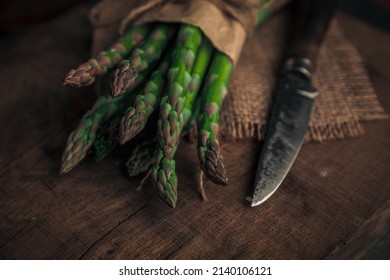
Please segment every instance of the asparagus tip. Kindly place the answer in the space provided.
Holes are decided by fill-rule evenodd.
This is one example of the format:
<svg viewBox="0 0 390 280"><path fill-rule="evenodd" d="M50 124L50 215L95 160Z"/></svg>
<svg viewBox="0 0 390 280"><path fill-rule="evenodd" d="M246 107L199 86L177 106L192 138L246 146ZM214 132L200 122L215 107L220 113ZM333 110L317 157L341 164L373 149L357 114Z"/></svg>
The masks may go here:
<svg viewBox="0 0 390 280"><path fill-rule="evenodd" d="M122 118L119 130L118 140L122 145L131 140L143 130L146 124L146 121L140 118L140 114L133 114L133 115L129 117L126 115Z"/></svg>
<svg viewBox="0 0 390 280"><path fill-rule="evenodd" d="M121 95L133 86L135 81L135 77L137 76L137 73L134 68L135 67L131 67L129 62L125 61L123 61L113 72L112 77L111 75L110 89L110 93L113 97L117 97Z"/></svg>
<svg viewBox="0 0 390 280"><path fill-rule="evenodd" d="M169 205L170 207L175 208L176 206L177 200L177 196L173 197L169 196L162 196L163 201Z"/></svg>
<svg viewBox="0 0 390 280"><path fill-rule="evenodd" d="M75 70L73 69L68 72L63 81L63 85L65 86L78 87L87 86L93 84L95 80L95 77L85 69L81 68L82 69L77 69Z"/></svg>
<svg viewBox="0 0 390 280"><path fill-rule="evenodd" d="M209 149L205 152L200 152L199 155L201 160L200 162L200 166L203 171L208 178L216 184L225 186L228 182L226 171L223 158L221 154L218 141L214 140L209 142Z"/></svg>
<svg viewBox="0 0 390 280"><path fill-rule="evenodd" d="M62 175L66 174L67 173L72 170L75 165L75 164L71 163L73 162L67 161L63 161L65 162L62 162L59 174Z"/></svg>

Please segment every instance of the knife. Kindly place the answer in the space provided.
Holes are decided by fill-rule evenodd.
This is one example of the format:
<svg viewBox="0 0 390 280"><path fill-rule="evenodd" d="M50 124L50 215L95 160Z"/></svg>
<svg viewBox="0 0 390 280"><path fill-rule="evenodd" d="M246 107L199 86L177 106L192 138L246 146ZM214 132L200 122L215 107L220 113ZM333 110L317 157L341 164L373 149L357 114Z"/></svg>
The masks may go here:
<svg viewBox="0 0 390 280"><path fill-rule="evenodd" d="M251 206L256 206L267 200L277 189L285 178L298 154L303 142L313 110L315 98L318 94L317 90L312 86L311 79L314 69L314 62L316 58L336 5L337 0L297 0L292 2L292 22L290 26L288 43L289 51L284 63L282 75L277 87L275 100L272 110L257 168L254 193L251 199Z"/></svg>

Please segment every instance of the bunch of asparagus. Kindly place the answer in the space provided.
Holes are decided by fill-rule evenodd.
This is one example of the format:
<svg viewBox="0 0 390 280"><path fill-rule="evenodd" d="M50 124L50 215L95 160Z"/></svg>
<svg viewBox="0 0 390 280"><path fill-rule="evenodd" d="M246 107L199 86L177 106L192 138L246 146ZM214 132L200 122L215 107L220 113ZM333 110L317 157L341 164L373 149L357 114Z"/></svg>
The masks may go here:
<svg viewBox="0 0 390 280"><path fill-rule="evenodd" d="M175 207L177 199L177 180L174 157L182 135L190 128L193 122L197 121L199 134L198 151L201 167L207 176L218 184L227 184L227 178L217 138L219 115L223 98L226 94L228 84L233 68L231 61L226 55L214 49L212 45L197 27L184 24L179 25L162 23L157 23L150 26L136 26L129 31L109 49L69 72L64 79L64 85L79 87L92 84L98 76L109 75L107 92L97 100L92 109L85 114L78 126L70 135L62 159L61 173L66 173L76 166L86 155L89 149L93 147L97 158L102 159L114 148L117 143L124 144L132 139L143 130L155 111L159 113L156 135L134 149L126 166L130 175L134 176L151 168L156 188L161 196L170 206ZM199 94L202 86L204 90Z"/></svg>
<svg viewBox="0 0 390 280"><path fill-rule="evenodd" d="M206 176L216 184L226 185L228 180L218 141L218 130L222 102L227 93L227 89L233 69L232 61L225 54L214 48L210 42L197 27L186 24L157 23L143 26L134 26L107 50L100 52L96 58L92 58L69 72L64 79L64 85L76 87L92 85L99 76L105 78L107 91L99 97L91 109L85 114L76 128L69 136L62 158L61 173L69 172L86 156L89 150L94 150L97 159L103 159L119 144L125 144L134 138L144 130L147 124L153 122L157 124L156 132L145 141L138 144L133 150L126 165L129 175L134 176L150 170L153 178L155 187L162 199L172 207L176 206L178 180L175 169L175 155L181 138L196 121L198 136L197 148L200 166ZM267 13L261 10L259 23L265 20Z"/></svg>

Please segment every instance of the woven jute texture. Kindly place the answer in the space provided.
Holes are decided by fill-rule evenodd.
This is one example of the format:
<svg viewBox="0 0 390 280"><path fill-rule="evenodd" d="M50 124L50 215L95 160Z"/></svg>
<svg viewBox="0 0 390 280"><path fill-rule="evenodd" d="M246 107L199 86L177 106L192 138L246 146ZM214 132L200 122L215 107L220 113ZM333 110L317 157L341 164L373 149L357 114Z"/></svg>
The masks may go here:
<svg viewBox="0 0 390 280"><path fill-rule="evenodd" d="M361 59L357 51L345 37L338 25L336 20L333 20L320 52L317 63L318 64L313 83L320 93L316 100L316 106L305 141L311 140L320 141L360 136L364 133L360 122L384 119L388 117L379 103ZM228 94L223 105L221 125L221 134L228 138L243 138L250 137L262 139L264 135L266 122L272 105L274 89L277 81L276 79L284 44L283 40L286 29L286 15L280 14L275 16L252 36L246 43L233 75Z"/></svg>

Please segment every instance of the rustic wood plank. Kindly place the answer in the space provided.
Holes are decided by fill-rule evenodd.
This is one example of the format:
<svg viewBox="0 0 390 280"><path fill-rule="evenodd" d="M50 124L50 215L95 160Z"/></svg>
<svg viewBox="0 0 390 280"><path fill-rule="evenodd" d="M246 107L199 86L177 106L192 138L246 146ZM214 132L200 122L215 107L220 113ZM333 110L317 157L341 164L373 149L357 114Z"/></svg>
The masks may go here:
<svg viewBox="0 0 390 280"><path fill-rule="evenodd" d="M380 208L368 219L362 224L358 231L355 232L348 241L344 243L339 245L328 257L328 259L362 259L372 247L373 243L381 239L384 232L389 232L390 228L390 200L389 200ZM367 241L367 235L369 238Z"/></svg>

